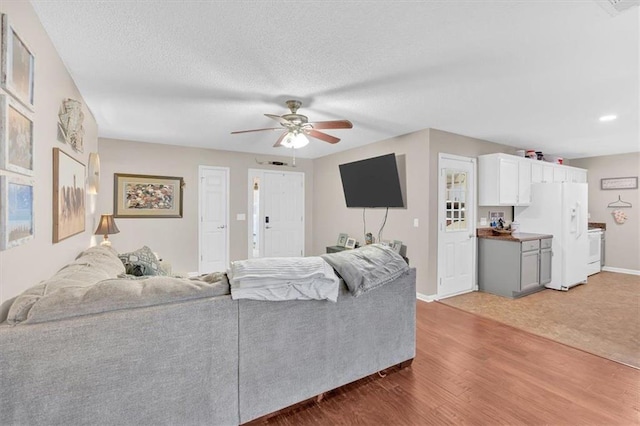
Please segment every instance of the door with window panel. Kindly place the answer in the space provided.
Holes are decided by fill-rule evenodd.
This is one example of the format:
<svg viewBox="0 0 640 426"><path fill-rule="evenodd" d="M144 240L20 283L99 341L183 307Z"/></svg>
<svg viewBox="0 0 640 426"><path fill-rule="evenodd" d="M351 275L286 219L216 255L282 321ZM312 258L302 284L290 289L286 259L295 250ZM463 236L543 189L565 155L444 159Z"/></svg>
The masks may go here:
<svg viewBox="0 0 640 426"><path fill-rule="evenodd" d="M475 159L441 154L439 162L439 212L438 247L438 297L441 298L463 293L473 290L475 283L475 258L476 254L475 243L475 168Z"/></svg>

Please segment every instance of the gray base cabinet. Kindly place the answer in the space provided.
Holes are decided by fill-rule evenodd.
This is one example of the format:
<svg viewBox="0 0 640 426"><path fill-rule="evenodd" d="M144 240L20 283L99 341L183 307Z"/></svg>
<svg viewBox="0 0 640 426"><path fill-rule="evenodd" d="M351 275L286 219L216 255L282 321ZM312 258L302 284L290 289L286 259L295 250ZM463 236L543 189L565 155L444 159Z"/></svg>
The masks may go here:
<svg viewBox="0 0 640 426"><path fill-rule="evenodd" d="M544 285L551 281L551 237L539 240L520 241L478 238L478 280L479 290L502 296L513 298L520 297L544 289Z"/></svg>

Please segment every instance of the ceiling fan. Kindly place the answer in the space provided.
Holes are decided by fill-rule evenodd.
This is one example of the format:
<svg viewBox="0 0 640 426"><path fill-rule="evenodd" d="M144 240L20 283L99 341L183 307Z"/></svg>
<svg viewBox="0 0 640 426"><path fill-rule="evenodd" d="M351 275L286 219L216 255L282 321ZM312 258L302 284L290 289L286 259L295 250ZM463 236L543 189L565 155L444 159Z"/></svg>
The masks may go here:
<svg viewBox="0 0 640 426"><path fill-rule="evenodd" d="M333 144L338 143L340 139L325 133L317 130L332 129L349 129L353 127L352 123L347 120L342 120L311 122L307 121L309 117L296 113L302 104L299 100L289 100L285 102L291 113L280 116L271 114L263 114L266 116L278 122L281 127L265 128L231 132L231 134L236 134L272 130L285 130L273 146L275 147L283 146L291 148L301 148L309 143L307 136L314 138Z"/></svg>

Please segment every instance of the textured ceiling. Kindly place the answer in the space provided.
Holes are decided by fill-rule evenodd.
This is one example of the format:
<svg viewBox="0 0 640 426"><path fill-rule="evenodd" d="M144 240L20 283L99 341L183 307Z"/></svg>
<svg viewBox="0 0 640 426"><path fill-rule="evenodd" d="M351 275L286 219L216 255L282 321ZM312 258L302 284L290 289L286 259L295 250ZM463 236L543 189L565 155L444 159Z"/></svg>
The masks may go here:
<svg viewBox="0 0 640 426"><path fill-rule="evenodd" d="M230 135L230 131L270 127L275 123L262 114L286 114L285 100L292 98L303 101L300 111L312 121L350 119L354 129L326 131L343 139L335 146L316 140L296 152L299 157L313 158L430 127L510 145L575 158L640 150L639 7L613 18L593 1L479 1L110 1L32 0L35 9L98 122L100 136L104 137L288 156L287 148L272 148L279 133L267 132ZM617 121L602 123L597 119L603 114L617 114Z"/></svg>

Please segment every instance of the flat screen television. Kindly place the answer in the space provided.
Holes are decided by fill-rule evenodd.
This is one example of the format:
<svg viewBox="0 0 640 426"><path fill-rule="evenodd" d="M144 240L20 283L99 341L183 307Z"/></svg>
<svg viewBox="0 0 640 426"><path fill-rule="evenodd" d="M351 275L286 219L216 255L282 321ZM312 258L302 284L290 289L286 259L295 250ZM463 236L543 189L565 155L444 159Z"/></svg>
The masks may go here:
<svg viewBox="0 0 640 426"><path fill-rule="evenodd" d="M344 194L347 207L360 207L364 208L385 207L404 207L395 154L390 154L339 165Z"/></svg>

